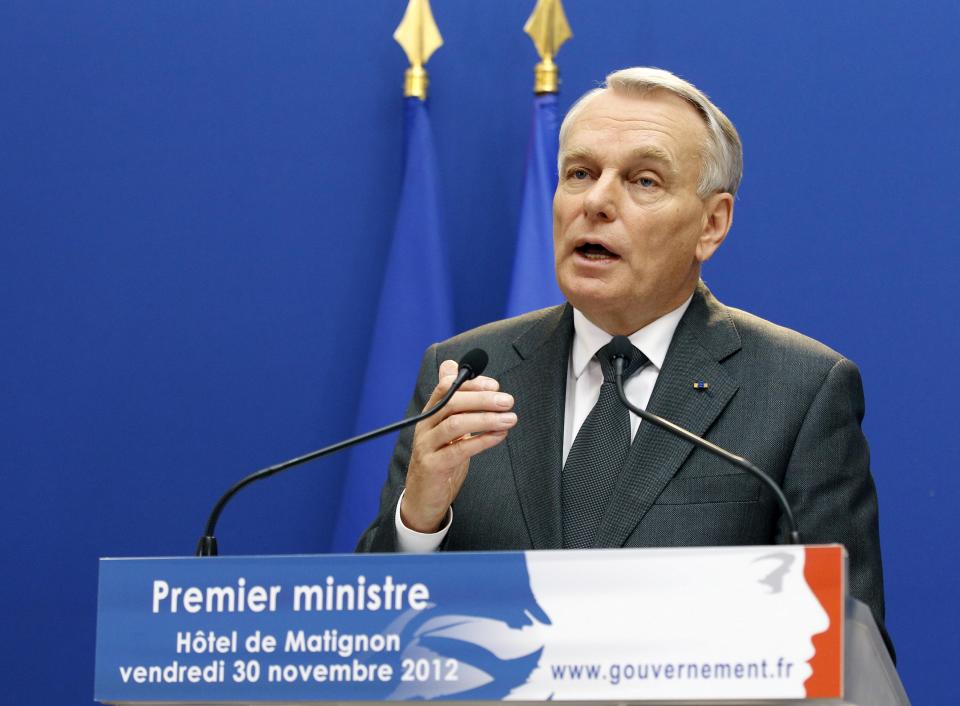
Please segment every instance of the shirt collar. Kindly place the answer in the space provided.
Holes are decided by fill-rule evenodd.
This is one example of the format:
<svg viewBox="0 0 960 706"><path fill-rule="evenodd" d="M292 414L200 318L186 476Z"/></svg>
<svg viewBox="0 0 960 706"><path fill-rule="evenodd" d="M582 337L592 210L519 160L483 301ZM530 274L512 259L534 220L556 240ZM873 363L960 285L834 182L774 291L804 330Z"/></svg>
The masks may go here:
<svg viewBox="0 0 960 706"><path fill-rule="evenodd" d="M635 332L628 337L632 344L645 354L658 371L662 369L669 346L679 322L691 302L693 295L691 294L682 305ZM613 337L588 319L581 311L574 309L573 315L574 327L574 336L571 359L572 371L576 378L580 377L597 351L609 342Z"/></svg>

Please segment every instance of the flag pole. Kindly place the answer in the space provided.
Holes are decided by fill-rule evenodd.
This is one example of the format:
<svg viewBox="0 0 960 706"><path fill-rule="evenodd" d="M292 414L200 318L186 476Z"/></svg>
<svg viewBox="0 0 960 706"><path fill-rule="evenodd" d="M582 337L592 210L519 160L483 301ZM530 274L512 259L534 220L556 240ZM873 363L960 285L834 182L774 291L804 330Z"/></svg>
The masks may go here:
<svg viewBox="0 0 960 706"><path fill-rule="evenodd" d="M514 264L506 313L511 316L561 303L563 299L556 282L554 272L552 226L552 202L557 183L558 128L557 97L560 81L555 57L560 47L573 36L561 0L539 0L523 28L533 41L540 58L534 69L534 94L532 123L527 155Z"/></svg>
<svg viewBox="0 0 960 706"><path fill-rule="evenodd" d="M561 0L538 0L534 9L524 26L524 32L530 36L542 60L535 67L534 93L540 95L549 93L556 94L559 89L559 71L554 59L560 47L572 37L572 32L565 14Z"/></svg>
<svg viewBox="0 0 960 706"><path fill-rule="evenodd" d="M435 51L443 45L443 40L433 16L429 0L409 0L404 16L392 36L406 53L411 66L405 71L404 96L417 98L422 101L426 100L429 82L427 72L424 66Z"/></svg>

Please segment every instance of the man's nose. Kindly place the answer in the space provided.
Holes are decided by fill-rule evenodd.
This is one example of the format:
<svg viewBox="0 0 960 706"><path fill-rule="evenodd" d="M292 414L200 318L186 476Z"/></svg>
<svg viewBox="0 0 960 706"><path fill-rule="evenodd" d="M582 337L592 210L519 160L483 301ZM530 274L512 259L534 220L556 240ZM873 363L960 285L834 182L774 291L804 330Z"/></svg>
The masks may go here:
<svg viewBox="0 0 960 706"><path fill-rule="evenodd" d="M603 172L587 192L584 199L584 211L589 218L604 221L611 221L617 218L617 210L616 206L618 194L619 183L616 175L610 172Z"/></svg>

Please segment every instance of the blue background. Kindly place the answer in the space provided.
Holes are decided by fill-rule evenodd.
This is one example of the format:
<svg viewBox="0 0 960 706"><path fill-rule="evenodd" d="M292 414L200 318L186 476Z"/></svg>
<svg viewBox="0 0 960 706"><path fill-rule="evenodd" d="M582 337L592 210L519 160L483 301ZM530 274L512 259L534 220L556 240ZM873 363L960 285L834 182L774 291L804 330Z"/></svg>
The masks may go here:
<svg viewBox="0 0 960 706"><path fill-rule="evenodd" d="M390 38L406 2L64 2L4 0L0 8L0 447L7 486L3 495L5 686L10 700L22 704L89 704L92 694L97 556L190 554L215 496L241 474L351 434L400 186L404 54ZM959 4L943 1L756 2L565 0L575 37L560 52L562 108L614 68L642 63L670 68L705 89L736 122L746 146L746 172L732 233L704 275L719 298L825 341L861 365L867 396L867 428L880 497L890 626L907 689L916 704L950 703L960 633L955 422L958 339L955 297L960 93ZM435 0L434 12L447 44L431 59L431 111L440 161L458 329L498 318L505 309L531 110L533 47L520 30L534 2ZM331 536L345 458L323 460L240 496L224 515L218 531L224 553L323 552Z"/></svg>

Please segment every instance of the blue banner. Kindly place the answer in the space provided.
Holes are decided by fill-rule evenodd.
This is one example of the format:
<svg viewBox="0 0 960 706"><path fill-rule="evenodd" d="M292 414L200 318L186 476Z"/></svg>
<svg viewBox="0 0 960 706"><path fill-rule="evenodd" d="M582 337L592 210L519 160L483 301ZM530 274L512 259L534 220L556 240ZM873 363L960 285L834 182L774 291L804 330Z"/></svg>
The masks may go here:
<svg viewBox="0 0 960 706"><path fill-rule="evenodd" d="M489 701L804 698L811 675L836 676L819 696L839 697L845 552L842 547L776 547L708 549L552 551L517 553L461 553L140 559L102 559L100 572L95 699L108 702L243 702L426 700Z"/></svg>
<svg viewBox="0 0 960 706"><path fill-rule="evenodd" d="M561 303L564 299L556 283L553 253L552 224L552 203L557 184L558 126L557 97L554 93L535 96L530 140L528 149L515 260L506 315L512 316Z"/></svg>
<svg viewBox="0 0 960 706"><path fill-rule="evenodd" d="M430 121L424 101L408 97L405 101L405 169L400 203L373 331L356 426L357 434L382 426L401 418L410 399L423 353L428 346L453 335L452 299L441 216L438 170ZM366 443L353 450L342 490L338 519L331 547L333 551L349 551L354 548L363 530L377 514L379 491L383 484L396 435L390 435Z"/></svg>
<svg viewBox="0 0 960 706"><path fill-rule="evenodd" d="M438 634L466 618L496 621L515 631L547 620L532 595L523 554L480 555L446 555L441 566L436 556L366 555L195 558L101 561L95 698L100 701L173 701L210 699L227 701L428 698L457 693L457 698L499 699L524 682L538 662L539 650L505 660L477 645ZM485 600L479 604L473 588L484 585Z"/></svg>

